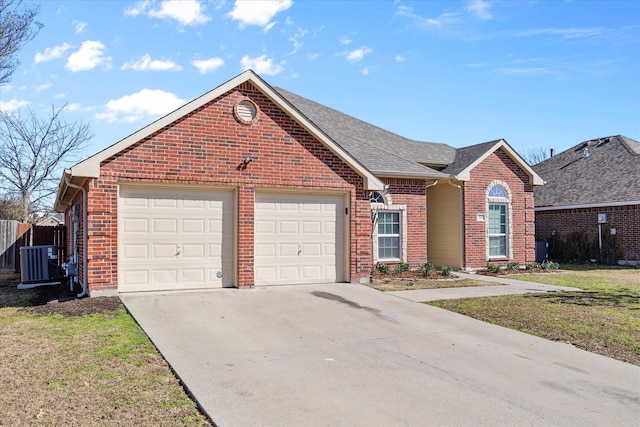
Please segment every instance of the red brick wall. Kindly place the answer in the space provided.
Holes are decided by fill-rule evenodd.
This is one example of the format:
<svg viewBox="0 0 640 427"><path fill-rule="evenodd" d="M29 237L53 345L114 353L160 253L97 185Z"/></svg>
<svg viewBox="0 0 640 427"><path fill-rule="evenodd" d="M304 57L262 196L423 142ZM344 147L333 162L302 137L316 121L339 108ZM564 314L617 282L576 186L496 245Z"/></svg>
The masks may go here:
<svg viewBox="0 0 640 427"><path fill-rule="evenodd" d="M521 264L531 263L535 261L535 240L534 203L532 187L529 183L529 176L500 148L472 170L470 181L464 182L465 248L465 268L474 269L484 268L489 261L493 264L504 265L508 262L517 262ZM503 259L487 259L487 250L486 221L482 222L477 220L477 214L483 214L487 218L486 195L487 187L495 180L502 181L507 184L512 195L510 228L512 257Z"/></svg>
<svg viewBox="0 0 640 427"><path fill-rule="evenodd" d="M248 82L225 94L109 159L102 165L100 178L93 180L89 186L89 285L91 290L117 289L117 183L137 182L232 186L238 188L238 286L251 288L254 284L253 267L253 252L254 194L257 187L349 192L351 201L350 218L351 241L350 281L356 282L362 277L368 277L371 268L370 213L368 198L363 188L363 180L336 156L284 113ZM236 101L250 98L260 109L257 123L249 126L238 122L232 112ZM256 160L245 168L239 166L248 155Z"/></svg>
<svg viewBox="0 0 640 427"><path fill-rule="evenodd" d="M591 208L554 210L550 211L540 211L535 213L536 223L536 239L549 241L553 233L557 233L558 237L567 235L573 232L582 231L590 235L593 239L597 238L598 233L597 214L602 213L607 214L607 223L603 227L603 232L610 233L611 228L615 228L624 248L625 259L633 260L640 259L640 205L631 205L627 206L618 206Z"/></svg>
<svg viewBox="0 0 640 427"><path fill-rule="evenodd" d="M405 213L407 217L407 247L406 260L414 269L426 262L427 258L426 207L426 193L424 180L384 178L383 182L390 187L388 191L393 205L406 205L407 209Z"/></svg>

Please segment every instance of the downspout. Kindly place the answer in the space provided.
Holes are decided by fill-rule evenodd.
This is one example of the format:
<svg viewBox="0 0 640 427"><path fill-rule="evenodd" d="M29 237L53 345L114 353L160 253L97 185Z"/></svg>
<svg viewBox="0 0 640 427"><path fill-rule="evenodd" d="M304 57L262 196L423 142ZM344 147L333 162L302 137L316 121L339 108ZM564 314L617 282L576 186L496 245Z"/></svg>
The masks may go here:
<svg viewBox="0 0 640 427"><path fill-rule="evenodd" d="M88 250L88 216L87 207L88 209L87 191L84 187L71 183L69 178L70 174L69 170L65 168L64 175L66 186L82 191L83 197L83 252L82 256L83 260L83 269L82 292L77 294L77 298L82 298L88 295L88 262L87 258Z"/></svg>
<svg viewBox="0 0 640 427"><path fill-rule="evenodd" d="M460 264L463 269L466 269L465 256L465 247L464 242L465 244L464 233L464 220L465 216L463 202L464 204L462 186L457 184L453 183L453 179L449 178L447 181L448 184L460 190L459 192L460 196L459 198L460 212L461 217L460 222L460 242L461 254Z"/></svg>

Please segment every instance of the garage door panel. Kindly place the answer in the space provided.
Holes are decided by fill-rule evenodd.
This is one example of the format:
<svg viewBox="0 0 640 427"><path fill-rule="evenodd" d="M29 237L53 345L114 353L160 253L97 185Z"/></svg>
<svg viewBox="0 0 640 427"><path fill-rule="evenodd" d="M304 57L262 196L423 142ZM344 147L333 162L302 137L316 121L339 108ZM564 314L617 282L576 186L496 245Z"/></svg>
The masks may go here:
<svg viewBox="0 0 640 427"><path fill-rule="evenodd" d="M298 234L299 232L299 226L298 221L286 220L281 220L279 223L279 232L281 233Z"/></svg>
<svg viewBox="0 0 640 427"><path fill-rule="evenodd" d="M178 230L177 221L176 219L168 218L154 218L152 221L152 233L157 234L176 234Z"/></svg>
<svg viewBox="0 0 640 427"><path fill-rule="evenodd" d="M233 257L235 244L233 191L197 188L177 190L159 187L121 186L119 208L120 226L119 237L119 290L126 291L183 289L233 286Z"/></svg>
<svg viewBox="0 0 640 427"><path fill-rule="evenodd" d="M127 233L142 233L147 234L149 231L149 220L145 218L133 218L129 217L131 218L126 218L123 222L123 231Z"/></svg>
<svg viewBox="0 0 640 427"><path fill-rule="evenodd" d="M295 194L261 193L257 192L256 196L255 215L255 285L298 283L317 283L343 281L343 250L337 250L336 246L343 247L343 243L337 243L339 239L343 242L344 235L343 196L324 194Z"/></svg>

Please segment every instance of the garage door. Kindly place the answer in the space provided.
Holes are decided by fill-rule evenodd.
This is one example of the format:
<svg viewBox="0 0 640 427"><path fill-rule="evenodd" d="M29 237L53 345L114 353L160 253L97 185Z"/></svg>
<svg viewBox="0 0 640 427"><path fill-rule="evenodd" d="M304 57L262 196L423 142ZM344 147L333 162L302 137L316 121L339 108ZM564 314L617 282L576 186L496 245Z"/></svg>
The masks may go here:
<svg viewBox="0 0 640 427"><path fill-rule="evenodd" d="M344 281L344 264L345 220L344 197L339 195L280 194L279 193L256 193L255 212L255 285L320 283L330 283Z"/></svg>
<svg viewBox="0 0 640 427"><path fill-rule="evenodd" d="M129 186L121 186L119 206L119 291L128 291L189 289L234 286L233 264L234 242L233 194L231 190Z"/></svg>

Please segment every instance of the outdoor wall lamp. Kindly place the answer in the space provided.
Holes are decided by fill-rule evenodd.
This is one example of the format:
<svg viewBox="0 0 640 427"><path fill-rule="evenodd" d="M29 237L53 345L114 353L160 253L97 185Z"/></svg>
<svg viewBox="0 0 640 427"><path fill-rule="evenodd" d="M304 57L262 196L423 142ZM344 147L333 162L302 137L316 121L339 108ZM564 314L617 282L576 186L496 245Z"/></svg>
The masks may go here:
<svg viewBox="0 0 640 427"><path fill-rule="evenodd" d="M238 165L237 170L244 170L247 168L248 164L253 162L256 160L252 157L248 156L247 158L246 156L240 165Z"/></svg>

